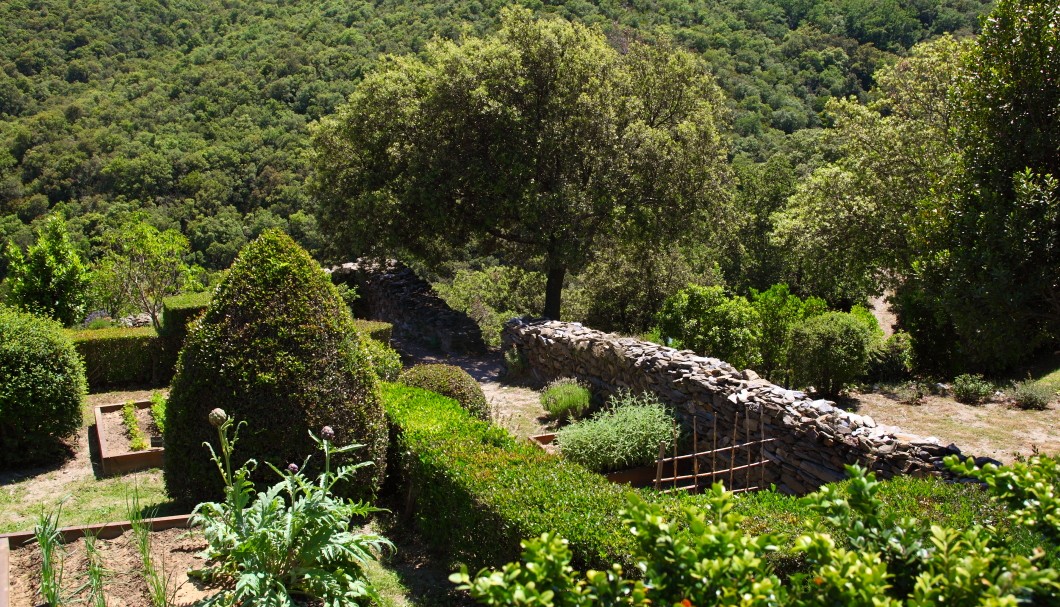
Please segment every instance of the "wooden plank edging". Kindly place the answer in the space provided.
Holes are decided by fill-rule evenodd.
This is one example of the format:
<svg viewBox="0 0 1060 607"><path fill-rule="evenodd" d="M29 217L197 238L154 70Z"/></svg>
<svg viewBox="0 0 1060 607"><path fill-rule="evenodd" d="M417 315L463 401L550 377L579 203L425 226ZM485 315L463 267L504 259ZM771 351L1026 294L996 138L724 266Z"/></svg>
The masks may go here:
<svg viewBox="0 0 1060 607"><path fill-rule="evenodd" d="M103 423L103 414L119 410L124 407L124 403L101 405L94 407L94 416L96 424L96 433L100 451L100 460L102 475L106 476L163 466L164 452L163 448L152 447L145 450L119 454L112 454L112 447L108 445L101 430ZM140 409L151 407L151 401L135 401L135 406Z"/></svg>
<svg viewBox="0 0 1060 607"><path fill-rule="evenodd" d="M0 607L10 607L10 555L11 549L22 547L35 538L32 531L0 534ZM66 544L80 538L91 532L101 539L114 539L133 527L129 521L121 521L90 525L64 527L58 531ZM177 515L144 519L151 531L159 531L176 528L187 528L190 515Z"/></svg>

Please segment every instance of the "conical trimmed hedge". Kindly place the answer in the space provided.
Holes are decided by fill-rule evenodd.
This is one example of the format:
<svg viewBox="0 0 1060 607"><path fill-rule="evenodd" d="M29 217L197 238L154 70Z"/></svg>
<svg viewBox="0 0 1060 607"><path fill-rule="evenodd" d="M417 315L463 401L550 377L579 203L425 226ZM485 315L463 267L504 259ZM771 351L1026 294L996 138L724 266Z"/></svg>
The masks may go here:
<svg viewBox="0 0 1060 607"><path fill-rule="evenodd" d="M165 482L170 496L184 504L221 499L223 491L218 472L203 444L208 441L220 453L216 431L207 421L209 411L218 406L234 419L248 422L240 433L232 464L236 467L251 457L259 462L254 478L259 482L273 482L278 478L265 461L282 469L289 463L299 463L315 450L307 431L318 433L325 424L334 428L336 444L359 443L367 445L339 464L370 460L376 464L361 469L347 496L370 499L379 486L384 472L387 432L375 378L366 361L350 312L321 268L289 237L278 231L267 231L242 250L200 321L193 325L181 351L167 406Z"/></svg>

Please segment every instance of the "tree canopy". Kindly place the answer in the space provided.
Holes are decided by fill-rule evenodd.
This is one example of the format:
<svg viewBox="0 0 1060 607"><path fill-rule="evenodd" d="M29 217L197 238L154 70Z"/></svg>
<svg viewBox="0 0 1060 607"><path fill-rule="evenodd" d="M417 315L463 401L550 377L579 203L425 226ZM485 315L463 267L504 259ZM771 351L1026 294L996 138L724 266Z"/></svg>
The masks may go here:
<svg viewBox="0 0 1060 607"><path fill-rule="evenodd" d="M689 53L670 47L630 43L625 55L614 49L598 31L559 19L536 19L525 9L507 10L498 33L488 38L430 44L422 57L391 58L361 84L335 118L325 121L315 133L316 195L321 200L320 222L341 244L357 251L403 246L429 258L447 245L460 246L472 239L484 252L502 247L527 263L537 258L547 277L544 316L558 319L564 274L582 269L592 257L597 239L656 239L697 228L725 223L730 187L724 148L716 125L722 96L702 64Z"/></svg>

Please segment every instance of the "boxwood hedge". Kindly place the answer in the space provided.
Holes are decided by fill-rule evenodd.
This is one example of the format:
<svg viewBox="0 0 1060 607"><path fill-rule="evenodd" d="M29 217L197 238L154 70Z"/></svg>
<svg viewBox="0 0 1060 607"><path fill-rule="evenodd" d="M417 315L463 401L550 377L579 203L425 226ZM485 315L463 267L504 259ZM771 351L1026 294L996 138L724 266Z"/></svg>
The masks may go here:
<svg viewBox="0 0 1060 607"><path fill-rule="evenodd" d="M412 496L413 517L427 542L474 567L503 564L518 557L520 540L553 531L568 539L577 566L601 568L616 562L628 565L633 550L632 537L623 532L619 513L625 506L628 489L608 483L604 478L513 438L504 430L474 418L454 400L422 389L396 384L382 384L383 401L395 436L391 443L390 462L398 462L399 496Z"/></svg>
<svg viewBox="0 0 1060 607"><path fill-rule="evenodd" d="M117 387L165 385L172 376L176 355L175 349L167 349L153 327L140 327L69 331L68 335L85 364L86 375L90 389L95 392Z"/></svg>

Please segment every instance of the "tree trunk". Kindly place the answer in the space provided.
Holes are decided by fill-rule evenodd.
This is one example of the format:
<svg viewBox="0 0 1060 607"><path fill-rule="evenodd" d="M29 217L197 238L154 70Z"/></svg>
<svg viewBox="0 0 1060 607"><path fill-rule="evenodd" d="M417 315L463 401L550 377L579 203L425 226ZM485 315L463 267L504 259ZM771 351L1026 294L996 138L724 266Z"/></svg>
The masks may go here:
<svg viewBox="0 0 1060 607"><path fill-rule="evenodd" d="M543 316L548 319L556 320L560 320L561 300L562 288L566 270L566 267L550 267L547 274L546 293Z"/></svg>

